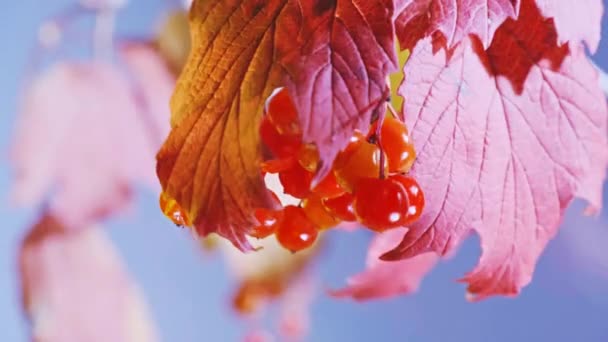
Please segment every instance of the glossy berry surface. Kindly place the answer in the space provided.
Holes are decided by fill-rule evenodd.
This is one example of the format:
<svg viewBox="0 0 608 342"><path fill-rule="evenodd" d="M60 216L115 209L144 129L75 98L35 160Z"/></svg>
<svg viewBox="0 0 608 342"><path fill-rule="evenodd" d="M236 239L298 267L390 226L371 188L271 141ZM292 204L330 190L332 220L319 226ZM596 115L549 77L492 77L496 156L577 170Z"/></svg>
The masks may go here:
<svg viewBox="0 0 608 342"><path fill-rule="evenodd" d="M380 132L379 141L381 146L387 157L389 172L394 173L404 173L409 172L415 160L416 156L415 150L406 127L402 122L389 116L384 119ZM369 135L375 137L377 130L377 122L370 128Z"/></svg>
<svg viewBox="0 0 608 342"><path fill-rule="evenodd" d="M282 211L263 208L259 208L254 210L254 216L258 223L251 231L250 236L260 239L267 237L273 234L280 223L282 216Z"/></svg>
<svg viewBox="0 0 608 342"><path fill-rule="evenodd" d="M280 134L287 135L296 135L302 133L299 125L299 121L296 109L286 88L282 88L269 98L267 108L267 114L273 125Z"/></svg>
<svg viewBox="0 0 608 342"><path fill-rule="evenodd" d="M316 172L320 160L319 153L316 147L312 144L303 144L300 148L298 152L297 157L299 164L305 169L311 172Z"/></svg>
<svg viewBox="0 0 608 342"><path fill-rule="evenodd" d="M340 220L334 217L328 210L324 205L321 198L317 196L312 196L304 200L302 205L303 209L310 221L316 225L318 229L326 229L334 227L341 222Z"/></svg>
<svg viewBox="0 0 608 342"><path fill-rule="evenodd" d="M279 158L292 157L297 153L301 145L301 138L297 135L281 135L272 124L267 116L264 116L260 125L260 135L262 142L271 153L274 156Z"/></svg>
<svg viewBox="0 0 608 342"><path fill-rule="evenodd" d="M406 193L402 185L391 179L365 178L360 180L357 185L354 200L354 207L356 216L361 223L371 229L377 231L382 231L401 226L404 219L406 217L409 205Z"/></svg>
<svg viewBox="0 0 608 342"><path fill-rule="evenodd" d="M317 239L318 233L317 227L309 220L302 208L290 205L285 207L283 210L283 218L276 230L275 235L279 243L285 248L293 252L296 252L311 247Z"/></svg>
<svg viewBox="0 0 608 342"><path fill-rule="evenodd" d="M357 219L355 215L354 206L353 207L354 196L349 193L345 193L340 196L333 198L328 198L323 200L323 204L332 215L337 218L343 221L348 222L356 221Z"/></svg>
<svg viewBox="0 0 608 342"><path fill-rule="evenodd" d="M401 223L405 225L410 224L418 220L421 215L425 205L425 199L424 194L422 190L417 182L413 177L405 175L395 175L390 178L401 184L405 190L408 197L409 205L407 215Z"/></svg>
<svg viewBox="0 0 608 342"><path fill-rule="evenodd" d="M314 194L322 198L334 198L340 196L345 193L345 190L339 185L336 177L333 171L330 171L312 190Z"/></svg>
<svg viewBox="0 0 608 342"><path fill-rule="evenodd" d="M334 166L334 171L339 185L347 191L351 193L360 179L367 178L377 178L380 174L380 164L382 152L378 146L365 140L359 140L350 146L337 156ZM388 172L388 168L385 163L385 172Z"/></svg>
<svg viewBox="0 0 608 342"><path fill-rule="evenodd" d="M307 197L310 192L311 184L315 173L305 170L299 163L295 163L292 167L286 170L279 173L279 178L282 185L284 189L284 193L300 199Z"/></svg>

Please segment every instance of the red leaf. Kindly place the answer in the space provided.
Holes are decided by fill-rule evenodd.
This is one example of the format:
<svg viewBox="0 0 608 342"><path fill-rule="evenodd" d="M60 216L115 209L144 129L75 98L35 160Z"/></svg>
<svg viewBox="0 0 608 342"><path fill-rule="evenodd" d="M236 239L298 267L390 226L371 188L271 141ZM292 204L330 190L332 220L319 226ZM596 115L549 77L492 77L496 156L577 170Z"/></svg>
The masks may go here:
<svg viewBox="0 0 608 342"><path fill-rule="evenodd" d="M417 290L423 277L434 267L439 257L433 253L427 253L419 255L411 259L387 262L378 259L380 255L393 246L404 234L404 229L393 229L376 236L370 246L367 258L367 269L364 271L348 279L348 284L345 288L337 290L331 292L332 295L338 297L351 297L358 300L364 300L382 298L411 293Z"/></svg>
<svg viewBox="0 0 608 342"><path fill-rule="evenodd" d="M54 65L31 84L25 94L23 111L20 115L16 134L13 143L12 158L16 173L16 183L13 193L18 203L24 205L38 205L47 201L47 196L53 194L49 200L51 212L69 227L79 227L124 206L130 197L131 186L141 181L156 185L153 172L155 144L151 144L147 137L146 127L142 125L129 83L112 65L91 62L78 64L63 63Z"/></svg>
<svg viewBox="0 0 608 342"><path fill-rule="evenodd" d="M587 199L595 209L601 205L601 190L608 158L606 141L607 111L605 98L598 85L597 74L580 47L576 46L557 68L548 60L535 61L530 57L531 68L523 85L521 94L516 93L507 78L489 75L479 58L494 60L494 55L484 55L478 42L464 41L448 63L444 51L433 56L431 41L425 40L415 50L405 69L406 79L399 92L407 98L405 107L414 142L419 152L418 159L413 171L427 195L427 207L419 222L412 226L399 246L382 257L387 260L411 257L429 251L445 254L451 250L473 230L481 236L482 253L478 266L462 280L469 283L469 291L479 299L495 294L514 295L530 281L536 261L547 243L555 234L565 208L575 196ZM522 61L524 55L535 56L535 51L510 49L502 52ZM532 50L536 47L520 41L520 45Z"/></svg>
<svg viewBox="0 0 608 342"><path fill-rule="evenodd" d="M31 322L31 333L34 341L42 342L89 341L139 341L143 342L156 341L156 333L139 289L126 272L120 259L110 241L103 233L101 229L92 228L82 229L76 232L67 232L57 221L50 217L44 217L28 234L23 242L19 257L22 296L24 308Z"/></svg>
<svg viewBox="0 0 608 342"><path fill-rule="evenodd" d="M549 61L552 69L558 69L569 52L568 45L559 46L555 26L552 19L544 19L532 0L523 0L520 15L517 20L507 19L496 33L495 38L487 51L487 57L481 52L482 59L491 74L508 78L519 94L523 89L523 85L532 67L542 60Z"/></svg>
<svg viewBox="0 0 608 342"><path fill-rule="evenodd" d="M298 109L304 141L316 143L324 164L320 176L326 173L338 151L344 147L356 128L367 132L372 114L391 93L386 80L389 74L397 68L392 20L393 0L348 0L344 1L302 1L289 4L278 19L276 43L279 64L284 67L286 75L285 83Z"/></svg>
<svg viewBox="0 0 608 342"><path fill-rule="evenodd" d="M566 42L570 41L574 43L585 41L591 52L595 52L599 44L601 33L601 21L603 13L603 4L601 0L555 1L557 0L535 0L536 4L540 9L542 14L546 17L553 18L559 35L559 42Z"/></svg>
<svg viewBox="0 0 608 342"><path fill-rule="evenodd" d="M520 0L401 0L397 1L398 16L395 22L397 35L401 44L402 49L412 49L420 39L430 36L438 38L450 49L456 45L470 34L477 35L485 47L489 46L498 27L509 17L517 17L520 4Z"/></svg>

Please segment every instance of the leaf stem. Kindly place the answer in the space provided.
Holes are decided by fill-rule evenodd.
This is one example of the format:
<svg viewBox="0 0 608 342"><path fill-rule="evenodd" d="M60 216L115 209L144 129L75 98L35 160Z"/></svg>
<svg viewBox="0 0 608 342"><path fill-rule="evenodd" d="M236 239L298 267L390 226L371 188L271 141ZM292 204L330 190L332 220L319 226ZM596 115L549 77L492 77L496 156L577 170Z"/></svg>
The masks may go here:
<svg viewBox="0 0 608 342"><path fill-rule="evenodd" d="M385 118L386 112L385 110L381 110L378 116L376 123L376 129L375 133L376 139L376 143L380 150L380 157L379 164L380 162L379 178L384 180L385 176L384 168L385 170L385 156L382 145L381 140L381 129Z"/></svg>
<svg viewBox="0 0 608 342"><path fill-rule="evenodd" d="M390 102L387 102L387 107L390 112L395 119L403 123L405 121L404 118L404 117L397 112Z"/></svg>

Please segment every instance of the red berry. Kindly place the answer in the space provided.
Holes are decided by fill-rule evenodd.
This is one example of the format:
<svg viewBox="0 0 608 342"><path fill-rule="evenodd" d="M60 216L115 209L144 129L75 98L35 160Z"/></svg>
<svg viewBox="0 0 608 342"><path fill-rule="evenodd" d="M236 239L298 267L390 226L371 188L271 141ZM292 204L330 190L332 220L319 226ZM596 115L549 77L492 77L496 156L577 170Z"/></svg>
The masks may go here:
<svg viewBox="0 0 608 342"><path fill-rule="evenodd" d="M260 135L261 139L264 144L272 154L274 156L280 158L293 157L297 152L301 145L301 137L297 135L281 135L272 124L267 116L264 116L260 125Z"/></svg>
<svg viewBox="0 0 608 342"><path fill-rule="evenodd" d="M335 174L338 182L342 188L349 192L353 192L355 186L361 178L377 178L380 174L380 157L382 153L378 146L365 140L358 140L351 145L338 155L333 165ZM385 162L385 174L389 171Z"/></svg>
<svg viewBox="0 0 608 342"><path fill-rule="evenodd" d="M343 221L350 222L358 220L355 215L353 204L354 196L349 193L345 193L339 197L324 199L323 203L330 213L335 217Z"/></svg>
<svg viewBox="0 0 608 342"><path fill-rule="evenodd" d="M296 252L311 247L314 243L318 235L317 227L309 220L302 208L290 205L283 209L283 218L276 231L275 235L279 243L285 248L293 252Z"/></svg>
<svg viewBox="0 0 608 342"><path fill-rule="evenodd" d="M271 96L268 100L267 110L267 114L270 120L279 133L285 135L296 135L301 133L298 117L296 109L286 88L282 88Z"/></svg>
<svg viewBox="0 0 608 342"><path fill-rule="evenodd" d="M334 198L340 196L346 192L338 183L335 175L332 169L315 187L311 190L317 195L322 198Z"/></svg>
<svg viewBox="0 0 608 342"><path fill-rule="evenodd" d="M285 195L286 193L294 197L302 199L308 196L310 192L311 185L314 174L306 170L298 163L294 163L292 167L286 170L279 173L279 177L280 181L283 186Z"/></svg>
<svg viewBox="0 0 608 342"><path fill-rule="evenodd" d="M398 182L402 185L405 190L408 197L409 205L408 209L407 214L402 223L404 225L410 224L418 220L422 213L425 205L425 199L424 194L422 190L417 182L413 177L405 175L395 175L390 177L392 179Z"/></svg>
<svg viewBox="0 0 608 342"><path fill-rule="evenodd" d="M357 184L355 193L354 204L355 212L357 217L362 224L375 231L382 231L401 226L409 206L407 195L401 184L391 179L363 178Z"/></svg>
<svg viewBox="0 0 608 342"><path fill-rule="evenodd" d="M340 223L340 220L331 215L327 208L323 204L321 198L313 195L303 201L303 209L310 221L316 225L318 229L327 229L335 226Z"/></svg>
<svg viewBox="0 0 608 342"><path fill-rule="evenodd" d="M294 166L295 162L294 157L286 157L284 158L268 160L261 163L261 171L264 173L269 173L273 174L288 170Z"/></svg>
<svg viewBox="0 0 608 342"><path fill-rule="evenodd" d="M383 121L379 139L381 147L386 154L390 173L404 172L409 172L415 160L416 156L415 150L408 133L406 126L400 121L391 117L386 117ZM377 122L375 122L370 129L368 136L375 136L377 128Z"/></svg>
<svg viewBox="0 0 608 342"><path fill-rule="evenodd" d="M267 237L275 232L282 218L282 211L274 210L263 208L258 208L254 210L254 216L259 223L254 227L249 235L256 238L261 239Z"/></svg>

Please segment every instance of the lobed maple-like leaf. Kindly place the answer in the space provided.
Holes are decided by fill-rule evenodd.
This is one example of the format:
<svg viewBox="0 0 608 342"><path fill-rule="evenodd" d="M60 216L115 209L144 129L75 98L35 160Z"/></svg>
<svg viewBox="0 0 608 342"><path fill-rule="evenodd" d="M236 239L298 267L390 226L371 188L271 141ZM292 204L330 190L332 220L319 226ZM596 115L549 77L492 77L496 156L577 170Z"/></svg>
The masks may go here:
<svg viewBox="0 0 608 342"><path fill-rule="evenodd" d="M480 39L484 47L489 46L498 27L508 18L516 18L519 12L520 0L397 0L397 16L395 22L397 36L403 49L412 49L418 41L426 37L434 37L437 41L451 49L470 35L475 35Z"/></svg>
<svg viewBox="0 0 608 342"><path fill-rule="evenodd" d="M388 75L397 68L397 58L394 46L394 33L392 19L394 10L393 0L341 0L337 1L291 1L278 18L276 41L278 63L284 68L285 76L284 82L295 102L298 112L305 142L313 142L318 147L323 164L319 176L324 175L331 167L334 157L347 143L355 129L366 131L369 126L372 113L379 108L390 95L387 79Z"/></svg>
<svg viewBox="0 0 608 342"><path fill-rule="evenodd" d="M67 230L56 220L48 215L32 228L23 241L19 256L19 267L23 306L31 325L31 339L38 342L97 341L151 342L157 340L156 332L141 293L137 286L129 276L111 242L98 227L89 227L74 231Z"/></svg>
<svg viewBox="0 0 608 342"><path fill-rule="evenodd" d="M129 200L132 186L139 182L155 184L152 170L154 150L158 147L148 139L147 127L142 124L137 103L132 95L132 89L128 81L114 66L100 62L70 63L65 62L54 65L37 78L24 93L23 108L18 119L11 155L16 174L13 195L18 204L31 206L48 204L53 215L70 227L81 227L88 223L125 206Z"/></svg>
<svg viewBox="0 0 608 342"><path fill-rule="evenodd" d="M172 114L171 122L172 130L157 156L157 173L164 191L170 197L176 200L193 222L197 232L203 236L216 232L233 242L241 250L253 249L244 235L253 223L252 210L257 207L268 207L270 202L259 172L260 154L258 127L265 99L279 85L281 74L273 64L275 37L275 20L281 9L285 6L286 0L274 0L263 2L250 0L230 1L195 1L192 6L190 27L192 36L192 48L190 56L180 76L171 102Z"/></svg>
<svg viewBox="0 0 608 342"><path fill-rule="evenodd" d="M554 59L536 58L559 48L556 39L549 44L532 44L545 33L515 34L529 27L535 31L551 29L530 0L522 9L520 20L503 24L487 54L477 39L463 41L448 62L444 51L433 54L432 42L428 39L417 46L405 68L406 79L399 92L407 98L405 111L419 155L413 171L427 195L427 205L421 219L411 226L400 245L381 257L387 260L406 258L430 251L446 254L456 246L472 231L478 232L481 240L482 254L476 268L464 277L472 299L482 299L491 295L514 295L530 281L536 261L549 240L555 235L564 210L575 196L587 199L593 208L601 206L601 191L608 160L606 134L608 114L604 95L598 86L597 74L579 45L571 45L569 54L557 66ZM513 60L511 71L527 73L522 77L515 77L509 72L499 72L496 62L505 63ZM514 79L524 79L520 89ZM527 60L530 68L521 68L522 63Z"/></svg>
<svg viewBox="0 0 608 342"><path fill-rule="evenodd" d="M334 297L347 297L362 300L377 299L412 293L417 290L423 278L437 263L439 257L434 253L425 253L409 259L394 261L383 261L378 258L404 236L406 229L393 229L375 236L369 248L366 263L366 270L347 279L347 287L330 292Z"/></svg>
<svg viewBox="0 0 608 342"><path fill-rule="evenodd" d="M577 43L581 41L585 41L591 52L595 52L598 47L601 35L601 23L603 12L603 4L601 0L587 0L567 1L545 0L536 0L535 2L543 15L554 20L559 38L560 42L569 42Z"/></svg>

